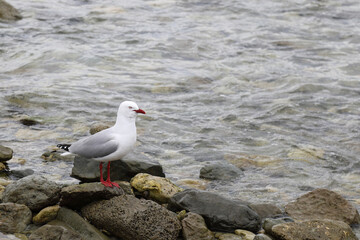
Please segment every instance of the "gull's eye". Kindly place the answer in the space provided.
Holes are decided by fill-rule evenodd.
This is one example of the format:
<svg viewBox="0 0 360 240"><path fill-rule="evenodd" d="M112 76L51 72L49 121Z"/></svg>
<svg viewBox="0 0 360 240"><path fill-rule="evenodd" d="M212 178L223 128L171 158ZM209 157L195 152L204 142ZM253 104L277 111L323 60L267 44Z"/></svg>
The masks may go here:
<svg viewBox="0 0 360 240"><path fill-rule="evenodd" d="M131 106L128 107L129 109L133 109L133 107Z"/></svg>

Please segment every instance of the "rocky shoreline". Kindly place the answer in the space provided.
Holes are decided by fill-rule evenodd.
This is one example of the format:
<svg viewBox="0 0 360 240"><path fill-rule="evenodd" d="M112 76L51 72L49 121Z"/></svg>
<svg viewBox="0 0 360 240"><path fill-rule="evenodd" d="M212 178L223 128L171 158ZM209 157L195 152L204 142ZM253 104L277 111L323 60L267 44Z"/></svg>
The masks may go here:
<svg viewBox="0 0 360 240"><path fill-rule="evenodd" d="M359 213L348 201L335 192L325 189L316 189L281 207L271 204L252 203L236 199L230 199L216 193L192 188L183 189L166 178L159 163L149 161L143 156L134 161L134 155L127 160L117 162L117 174L111 177L122 180L117 182L122 188L108 188L97 182L97 166L88 166L86 160L75 158L73 176L87 182L70 185L65 185L31 173L15 181L1 179L0 228L0 238L4 239L43 240L61 239L106 240L113 239L128 240L133 239L144 240L148 239L165 240L261 240L278 239L282 240L299 239L358 239L351 228L360 223ZM211 179L219 179L216 173L229 170L234 177L241 177L242 173L229 166L220 167L222 163L209 165L202 173L202 177L210 176ZM12 150L0 145L0 161L4 162L12 158Z"/></svg>

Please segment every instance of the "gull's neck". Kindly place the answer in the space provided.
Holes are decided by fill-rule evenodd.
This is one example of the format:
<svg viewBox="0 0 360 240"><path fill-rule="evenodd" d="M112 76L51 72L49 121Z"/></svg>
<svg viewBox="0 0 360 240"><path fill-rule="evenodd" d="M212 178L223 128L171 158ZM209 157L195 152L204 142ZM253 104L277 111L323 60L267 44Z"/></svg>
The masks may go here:
<svg viewBox="0 0 360 240"><path fill-rule="evenodd" d="M114 126L115 128L124 129L129 129L129 132L132 129L136 129L135 120L135 118L128 117L118 114L116 122Z"/></svg>

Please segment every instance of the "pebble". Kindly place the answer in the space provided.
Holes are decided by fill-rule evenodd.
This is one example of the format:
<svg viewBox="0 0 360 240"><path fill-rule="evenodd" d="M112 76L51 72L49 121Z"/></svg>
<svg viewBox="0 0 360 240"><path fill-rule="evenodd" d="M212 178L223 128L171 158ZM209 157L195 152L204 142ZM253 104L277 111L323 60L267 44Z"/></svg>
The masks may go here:
<svg viewBox="0 0 360 240"><path fill-rule="evenodd" d="M60 208L59 204L54 206L50 206L43 209L37 214L34 216L32 220L34 224L38 224L39 225L47 223L53 220L57 217L58 212Z"/></svg>
<svg viewBox="0 0 360 240"><path fill-rule="evenodd" d="M13 156L13 150L10 148L0 145L0 162L2 162L10 160Z"/></svg>

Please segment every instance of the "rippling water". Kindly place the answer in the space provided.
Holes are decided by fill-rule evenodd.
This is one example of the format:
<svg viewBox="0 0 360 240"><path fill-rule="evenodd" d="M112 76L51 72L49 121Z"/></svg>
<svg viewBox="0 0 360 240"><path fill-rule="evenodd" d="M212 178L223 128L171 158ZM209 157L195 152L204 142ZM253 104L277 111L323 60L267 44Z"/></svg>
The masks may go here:
<svg viewBox="0 0 360 240"><path fill-rule="evenodd" d="M12 169L35 168L37 172L66 180L71 170L71 163L45 162L39 157L45 150L59 142L73 141L87 134L90 126L98 122L113 122L120 102L126 99L135 100L148 114L138 118L139 145L137 151L144 151L152 158L161 162L169 178L180 183L185 179L198 179L200 168L208 161L227 161L244 169L246 176L231 183L212 182L206 183L209 190L215 190L229 196L257 202L286 203L314 188L324 187L339 192L360 209L360 144L360 101L360 62L359 58L360 40L360 2L353 0L232 1L189 1L171 0L149 1L113 1L69 0L29 1L9 0L24 16L23 20L13 23L0 23L0 78L1 102L0 136L2 144L14 148L16 159L23 158L27 160L24 166L15 161L9 165ZM42 123L31 127L23 126L19 121L26 115Z"/></svg>

